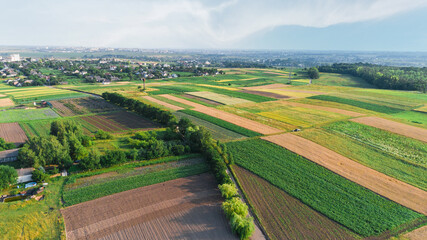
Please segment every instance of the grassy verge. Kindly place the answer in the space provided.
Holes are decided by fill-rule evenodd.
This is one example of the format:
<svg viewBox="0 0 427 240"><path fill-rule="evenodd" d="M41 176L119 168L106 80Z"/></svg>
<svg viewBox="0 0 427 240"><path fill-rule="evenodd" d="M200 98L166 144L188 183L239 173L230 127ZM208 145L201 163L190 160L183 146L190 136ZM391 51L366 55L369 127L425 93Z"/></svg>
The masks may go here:
<svg viewBox="0 0 427 240"><path fill-rule="evenodd" d="M307 98L311 99L315 99L319 100L335 102L349 105L373 111L382 113L391 114L398 113L404 111L403 109L400 109L372 103L364 102L356 100L338 97L334 96L326 95L318 95L309 97Z"/></svg>
<svg viewBox="0 0 427 240"><path fill-rule="evenodd" d="M252 131L242 127L236 125L217 118L192 110L180 110L180 112L196 117L201 119L215 124L219 126L237 133L250 137L261 136L262 134Z"/></svg>
<svg viewBox="0 0 427 240"><path fill-rule="evenodd" d="M234 157L235 163L249 170L300 200L314 209L362 236L378 235L385 231L391 230L423 216L376 194L300 156L272 143L257 139L245 141L226 143L227 147Z"/></svg>
<svg viewBox="0 0 427 240"><path fill-rule="evenodd" d="M205 163L200 163L192 165L175 168L157 172L153 172L145 174L118 179L103 183L80 188L68 191L64 191L63 196L65 206L69 206L98 198L132 189L150 185L175 179L203 173L208 171L210 167Z"/></svg>

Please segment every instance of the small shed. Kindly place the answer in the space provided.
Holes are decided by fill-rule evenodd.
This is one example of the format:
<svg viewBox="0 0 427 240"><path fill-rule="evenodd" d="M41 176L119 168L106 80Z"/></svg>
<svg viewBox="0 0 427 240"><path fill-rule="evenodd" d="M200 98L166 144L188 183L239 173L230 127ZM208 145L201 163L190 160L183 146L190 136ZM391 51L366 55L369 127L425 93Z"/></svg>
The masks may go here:
<svg viewBox="0 0 427 240"><path fill-rule="evenodd" d="M0 163L4 162L8 162L15 161L17 160L18 156L19 149L10 149L12 150L8 150L2 151L0 153Z"/></svg>
<svg viewBox="0 0 427 240"><path fill-rule="evenodd" d="M33 181L32 177L32 173L34 169L35 168L22 168L17 170L18 176L17 182L19 183L30 182L28 181Z"/></svg>

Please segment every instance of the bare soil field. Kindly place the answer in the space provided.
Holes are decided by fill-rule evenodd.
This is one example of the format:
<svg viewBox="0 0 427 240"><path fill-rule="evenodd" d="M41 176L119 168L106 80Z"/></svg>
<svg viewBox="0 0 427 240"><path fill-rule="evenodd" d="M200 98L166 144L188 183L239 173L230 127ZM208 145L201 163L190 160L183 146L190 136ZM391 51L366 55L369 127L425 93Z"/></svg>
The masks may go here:
<svg viewBox="0 0 427 240"><path fill-rule="evenodd" d="M362 118L351 119L351 121L367 125L388 131L395 133L412 138L425 142L427 142L427 130L425 129L420 128L400 123L385 119L377 117L360 117Z"/></svg>
<svg viewBox="0 0 427 240"><path fill-rule="evenodd" d="M186 94L217 102L227 105L239 104L246 103L251 103L253 102L245 99L235 97L231 97L226 95L216 93L205 91L201 91L199 92L187 92Z"/></svg>
<svg viewBox="0 0 427 240"><path fill-rule="evenodd" d="M242 90L239 92L244 92L246 93L258 95L268 97L279 99L284 99L289 98L291 97L275 93L261 91L251 90Z"/></svg>
<svg viewBox="0 0 427 240"><path fill-rule="evenodd" d="M254 207L256 212L270 239L276 239L278 240L285 239L355 239L350 233L350 231L304 204L302 202L249 171L239 166L233 166L233 169L236 174L238 179L249 199L250 204Z"/></svg>
<svg viewBox="0 0 427 240"><path fill-rule="evenodd" d="M159 125L149 120L143 118L135 114L123 111L116 112L107 114L80 117L85 121L102 130L110 132L118 132L133 129L144 129L148 130L158 128Z"/></svg>
<svg viewBox="0 0 427 240"><path fill-rule="evenodd" d="M277 89L290 87L291 85L282 84L278 83L274 84L264 85L258 86L246 87L242 87L242 89L249 90L266 89Z"/></svg>
<svg viewBox="0 0 427 240"><path fill-rule="evenodd" d="M72 116L82 114L95 113L99 113L113 111L120 109L114 105L109 103L102 98L88 97L84 97L86 98L81 98L67 99L55 101L51 101L51 103L55 109L57 109L61 116Z"/></svg>
<svg viewBox="0 0 427 240"><path fill-rule="evenodd" d="M351 111L336 108L320 106L294 102L286 101L281 101L282 104L287 105L298 107L313 109L317 110L321 110L330 112L337 113L353 117L359 117L365 115L363 114Z"/></svg>
<svg viewBox="0 0 427 240"><path fill-rule="evenodd" d="M184 108L167 103L154 98L149 96L143 96L145 97L141 97L151 102L158 104L175 111L181 110L185 109Z"/></svg>
<svg viewBox="0 0 427 240"><path fill-rule="evenodd" d="M426 202L427 196L427 192L376 171L330 150L320 145L290 133L271 136L261 138L283 147L312 161L350 180L377 193L378 194L422 214L427 215L427 207Z"/></svg>
<svg viewBox="0 0 427 240"><path fill-rule="evenodd" d="M424 226L408 233L402 236L410 240L423 240L427 239L427 225L425 226Z"/></svg>
<svg viewBox="0 0 427 240"><path fill-rule="evenodd" d="M226 112L213 108L204 106L193 102L166 94L163 95L163 97L185 104L194 107L193 111L194 110L217 118L234 124L256 132L263 134L270 134L279 133L283 131L278 129L277 129L242 117Z"/></svg>
<svg viewBox="0 0 427 240"><path fill-rule="evenodd" d="M211 100L204 98L199 97L188 94L182 94L181 96L188 98L193 99L209 104L217 106L219 105L223 105L222 103Z"/></svg>
<svg viewBox="0 0 427 240"><path fill-rule="evenodd" d="M0 137L6 140L6 142L11 142L18 146L24 143L28 139L25 133L18 123L14 122L15 123L4 123L0 124Z"/></svg>
<svg viewBox="0 0 427 240"><path fill-rule="evenodd" d="M73 240L78 239L238 239L233 234L220 207L221 197L216 187L216 181L210 173L198 175L174 180L103 197L95 200L75 205L62 210L65 222L67 239Z"/></svg>
<svg viewBox="0 0 427 240"><path fill-rule="evenodd" d="M1 99L0 100L0 107L3 107L14 106L14 102L9 98L3 98Z"/></svg>
<svg viewBox="0 0 427 240"><path fill-rule="evenodd" d="M262 73L271 74L283 76L289 76L289 74L275 72L269 71L265 71Z"/></svg>

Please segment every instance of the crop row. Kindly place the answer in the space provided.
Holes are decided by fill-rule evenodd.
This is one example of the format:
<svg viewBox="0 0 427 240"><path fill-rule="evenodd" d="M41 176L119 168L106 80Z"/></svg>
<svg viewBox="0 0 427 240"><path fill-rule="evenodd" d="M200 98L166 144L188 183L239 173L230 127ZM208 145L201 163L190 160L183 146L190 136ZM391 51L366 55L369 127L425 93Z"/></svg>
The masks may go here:
<svg viewBox="0 0 427 240"><path fill-rule="evenodd" d="M260 136L261 134L236 125L220 119L207 115L206 114L191 110L180 110L180 112L196 117L201 119L215 124L219 126L232 131L249 137Z"/></svg>
<svg viewBox="0 0 427 240"><path fill-rule="evenodd" d="M382 197L365 188L338 175L298 155L272 143L257 139L238 142L232 142L225 144L233 156L235 163L253 172L318 211L355 232L363 236L377 235L385 231L390 230L410 221L423 216Z"/></svg>
<svg viewBox="0 0 427 240"><path fill-rule="evenodd" d="M188 176L200 174L208 171L210 167L205 163L200 163L192 165L169 169L157 172L153 172L114 180L100 184L93 185L64 192L63 194L63 198L65 202L64 206L69 206L101 197L124 191L154 184Z"/></svg>
<svg viewBox="0 0 427 240"><path fill-rule="evenodd" d="M371 103L356 100L327 95L318 95L314 96L308 97L310 99L314 99L326 101L335 102L349 105L354 106L365 109L382 113L391 114L398 113L404 111L403 109L395 108L387 106Z"/></svg>

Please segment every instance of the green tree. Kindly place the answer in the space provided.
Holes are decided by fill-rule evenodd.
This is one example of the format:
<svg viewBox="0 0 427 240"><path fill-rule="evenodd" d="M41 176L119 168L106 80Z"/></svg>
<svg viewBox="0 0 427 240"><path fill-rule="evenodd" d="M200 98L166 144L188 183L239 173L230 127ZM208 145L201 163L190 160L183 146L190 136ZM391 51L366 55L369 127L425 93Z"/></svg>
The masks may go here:
<svg viewBox="0 0 427 240"><path fill-rule="evenodd" d="M18 176L17 172L13 167L2 165L0 165L0 189L4 189L8 187L12 184L15 184Z"/></svg>
<svg viewBox="0 0 427 240"><path fill-rule="evenodd" d="M49 177L50 176L43 171L44 170L39 169L35 169L32 173L32 179L37 182L42 182L46 181Z"/></svg>
<svg viewBox="0 0 427 240"><path fill-rule="evenodd" d="M101 167L100 162L100 155L98 151L92 149L88 154L86 157L81 160L80 161L80 167L85 170L93 170Z"/></svg>
<svg viewBox="0 0 427 240"><path fill-rule="evenodd" d="M0 151L2 151L16 148L15 144L6 142L3 138L0 138Z"/></svg>
<svg viewBox="0 0 427 240"><path fill-rule="evenodd" d="M310 79L319 79L320 76L319 73L318 69L316 67L312 67L308 69L308 72L307 72Z"/></svg>

